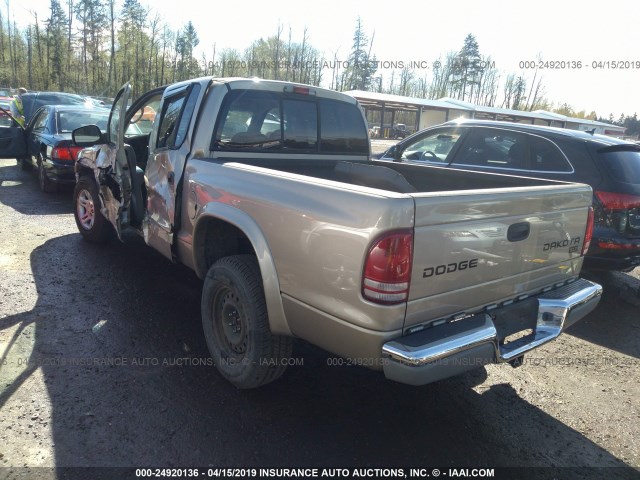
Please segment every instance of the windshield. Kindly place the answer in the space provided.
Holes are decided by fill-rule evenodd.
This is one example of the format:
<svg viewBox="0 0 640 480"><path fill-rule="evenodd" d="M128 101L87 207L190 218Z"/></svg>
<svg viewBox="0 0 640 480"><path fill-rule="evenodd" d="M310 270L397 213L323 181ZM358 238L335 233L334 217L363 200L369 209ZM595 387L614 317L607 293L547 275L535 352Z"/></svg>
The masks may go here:
<svg viewBox="0 0 640 480"><path fill-rule="evenodd" d="M69 111L59 112L57 120L58 133L69 133L77 128L88 125L97 125L103 133L106 129L109 115L109 111L105 111L103 112Z"/></svg>

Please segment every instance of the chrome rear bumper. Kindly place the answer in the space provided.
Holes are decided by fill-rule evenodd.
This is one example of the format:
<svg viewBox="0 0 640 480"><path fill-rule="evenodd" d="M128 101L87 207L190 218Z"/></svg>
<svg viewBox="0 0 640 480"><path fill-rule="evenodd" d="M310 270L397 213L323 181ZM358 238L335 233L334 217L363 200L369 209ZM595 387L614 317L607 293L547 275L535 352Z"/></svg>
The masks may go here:
<svg viewBox="0 0 640 480"><path fill-rule="evenodd" d="M392 380L413 385L422 385L446 378L489 363L513 362L527 352L557 338L561 332L591 312L598 305L602 292L602 286L581 278L571 283L528 300L517 313L521 316L524 312L529 320L518 319L519 330L532 330L532 333L507 343L502 340L516 332L509 324L510 307L506 307L502 313L500 309L487 313L483 313L407 335L384 344L382 349L385 376ZM534 309L537 301L537 314L526 311Z"/></svg>

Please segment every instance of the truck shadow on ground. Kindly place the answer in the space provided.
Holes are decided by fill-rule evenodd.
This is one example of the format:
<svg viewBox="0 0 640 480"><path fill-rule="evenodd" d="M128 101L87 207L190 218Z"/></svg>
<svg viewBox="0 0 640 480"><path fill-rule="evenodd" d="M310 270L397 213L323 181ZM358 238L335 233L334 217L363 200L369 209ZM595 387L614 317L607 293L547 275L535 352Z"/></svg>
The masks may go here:
<svg viewBox="0 0 640 480"><path fill-rule="evenodd" d="M35 171L31 170L25 171L18 165L9 161L3 161L0 165L0 202L11 207L22 214L29 215L55 215L73 212L72 196L73 192L73 186L60 186L56 193L44 193L39 191L38 180ZM42 203L46 204L47 208L42 208Z"/></svg>
<svg viewBox="0 0 640 480"><path fill-rule="evenodd" d="M640 319L638 315L638 308L640 304L640 280L630 275L620 272L585 272L582 276L603 285L603 296L596 310L574 326L567 330L567 333L587 341L636 358L640 358Z"/></svg>
<svg viewBox="0 0 640 480"><path fill-rule="evenodd" d="M407 467L520 466L625 467L607 470L606 478L632 478L637 472L587 438L521 398L512 387L504 383L478 393L471 388L486 379L482 370L429 386L415 388L386 381L380 373L356 367L330 367L327 354L300 341L293 352L304 364L290 368L281 380L255 391L239 391L222 379L211 365L201 330L199 307L201 283L189 270L169 263L137 240L128 245L117 243L102 247L87 244L77 234L51 239L33 251L30 260L38 296L35 308L0 320L1 329L16 328L3 369L12 375L0 395L1 409L39 368L49 397L37 401L50 403L55 462L58 467L79 466L188 467L196 466L241 467ZM604 474L598 470L579 471L576 478L600 478ZM534 470L532 478L558 477L552 470ZM32 403L23 412L30 419ZM518 471L519 479L528 476L526 471Z"/></svg>

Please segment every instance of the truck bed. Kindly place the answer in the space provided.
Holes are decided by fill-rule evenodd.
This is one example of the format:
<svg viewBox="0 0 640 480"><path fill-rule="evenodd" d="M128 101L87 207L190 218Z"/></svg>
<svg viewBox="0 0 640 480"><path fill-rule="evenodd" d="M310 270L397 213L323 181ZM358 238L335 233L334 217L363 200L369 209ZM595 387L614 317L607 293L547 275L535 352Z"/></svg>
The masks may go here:
<svg viewBox="0 0 640 480"><path fill-rule="evenodd" d="M254 218L271 218L271 223L263 227L268 235L273 223L272 212L287 212L287 217L279 220L290 226L297 224L300 231L324 232L311 235L315 244L321 239L333 247L326 252L330 256L340 255L340 265L326 266L336 258L324 258L325 246L312 248L320 270L339 267L350 274L351 288L321 292L312 286L316 280L300 275L293 259L308 261L309 245L301 246L291 237L272 241L270 245L283 245L281 272L292 272L287 278L297 278L295 282L283 282L282 291L306 302L322 293L327 294L322 303L332 309L337 305L329 299L355 295L348 302L358 302L360 276L363 258L349 258L352 252L362 256L378 228L411 228L414 232L414 253L410 294L404 327L430 319L443 317L484 307L489 304L532 293L548 285L576 275L583 259L580 254L588 208L591 203L591 189L585 185L519 177L386 162L368 162L277 160L244 161L234 158L233 162L215 161L227 172L214 175L216 180L238 177L225 191L239 190L235 183L240 181L245 192L254 191L255 198L246 200ZM442 266L449 266L461 263L463 267L442 273ZM269 192L268 185L278 185L278 190ZM240 209L245 202L234 198ZM346 248L354 243L360 244L357 248ZM470 260L474 268L464 268ZM279 237L283 231L273 231ZM349 189L345 184L358 186Z"/></svg>
<svg viewBox="0 0 640 480"><path fill-rule="evenodd" d="M552 185L561 183L548 180L536 179L498 174L465 171L429 166L421 166L383 161L357 162L350 162L338 160L332 161L325 160L317 161L284 160L256 161L248 159L239 162L286 172L341 182L400 193L439 192L456 190L484 189Z"/></svg>

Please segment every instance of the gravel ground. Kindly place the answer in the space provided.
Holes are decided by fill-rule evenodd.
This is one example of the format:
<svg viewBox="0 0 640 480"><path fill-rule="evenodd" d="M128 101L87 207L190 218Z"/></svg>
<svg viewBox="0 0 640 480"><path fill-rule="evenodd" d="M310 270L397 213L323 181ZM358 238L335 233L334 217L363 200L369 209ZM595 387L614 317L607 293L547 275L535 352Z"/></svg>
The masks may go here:
<svg viewBox="0 0 640 480"><path fill-rule="evenodd" d="M598 275L606 290L599 308L555 342L532 352L522 367L493 366L418 389L386 381L381 374L361 368L328 366L329 355L301 341L293 351L300 364L290 368L282 379L257 391L238 391L216 375L202 337L199 314L200 282L188 269L171 264L135 239L100 247L82 242L73 220L70 190L48 195L39 192L34 175L20 170L14 160L0 160L0 465L0 478L65 478L63 467L109 466L144 467L216 466L221 467L277 466L362 467L553 467L536 470L519 470L515 478L637 478L640 465L640 360L639 269L629 274Z"/></svg>

